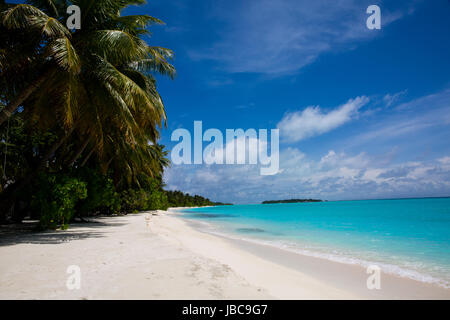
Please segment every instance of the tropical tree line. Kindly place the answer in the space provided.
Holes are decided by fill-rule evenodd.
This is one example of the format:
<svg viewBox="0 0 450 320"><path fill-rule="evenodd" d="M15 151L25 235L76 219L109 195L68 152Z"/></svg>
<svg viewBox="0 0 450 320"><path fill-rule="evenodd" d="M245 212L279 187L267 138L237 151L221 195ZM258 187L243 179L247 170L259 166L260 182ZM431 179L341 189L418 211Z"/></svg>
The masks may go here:
<svg viewBox="0 0 450 320"><path fill-rule="evenodd" d="M127 6L144 4L145 0L30 0L23 4L10 4L0 0L0 145L1 151L0 222L20 222L27 216L39 219L43 228L67 227L70 221L101 213L110 214L151 209L165 209L169 204L169 194L163 190L162 175L169 162L164 146L158 144L161 129L166 125L166 115L163 101L157 90L155 78L157 74L174 78L176 71L171 62L174 53L168 49L150 45L144 40L150 38L149 27L163 22L148 15L122 15ZM66 8L76 4L81 10L81 29L68 30Z"/></svg>
<svg viewBox="0 0 450 320"><path fill-rule="evenodd" d="M192 196L189 194L184 193L180 191L165 191L167 198L169 207L190 207L213 206L226 205L230 205L229 203L213 202L207 198L197 195Z"/></svg>

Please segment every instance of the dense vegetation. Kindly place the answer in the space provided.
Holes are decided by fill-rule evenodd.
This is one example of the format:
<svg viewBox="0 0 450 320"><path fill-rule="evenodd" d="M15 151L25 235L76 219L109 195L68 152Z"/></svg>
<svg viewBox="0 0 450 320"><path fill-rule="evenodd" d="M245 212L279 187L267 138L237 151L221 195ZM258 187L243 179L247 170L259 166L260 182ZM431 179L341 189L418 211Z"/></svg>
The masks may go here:
<svg viewBox="0 0 450 320"><path fill-rule="evenodd" d="M264 204L270 204L287 203L297 203L314 202L323 202L323 200L311 199L290 199L286 200L275 200L265 201L261 203Z"/></svg>
<svg viewBox="0 0 450 320"><path fill-rule="evenodd" d="M149 45L143 40L151 35L147 28L162 21L146 15L125 16L120 14L127 6L143 4L144 0L110 0L106 1L62 0L35 0L22 4L8 4L0 0L0 147L1 151L0 222L20 222L27 216L40 220L41 228L67 228L69 221L99 214L112 214L166 208L170 206L212 205L208 199L163 190L162 178L164 170L169 164L164 146L158 144L161 129L166 125L165 107L157 89L154 74L175 77L175 69L170 62L174 52L168 49ZM66 8L71 4L79 5L82 13L81 29L69 30L66 26L67 15Z"/></svg>
<svg viewBox="0 0 450 320"><path fill-rule="evenodd" d="M193 196L183 193L179 191L165 191L168 199L168 203L169 207L194 207L203 206L226 205L232 205L228 203L212 202L208 199L197 195Z"/></svg>

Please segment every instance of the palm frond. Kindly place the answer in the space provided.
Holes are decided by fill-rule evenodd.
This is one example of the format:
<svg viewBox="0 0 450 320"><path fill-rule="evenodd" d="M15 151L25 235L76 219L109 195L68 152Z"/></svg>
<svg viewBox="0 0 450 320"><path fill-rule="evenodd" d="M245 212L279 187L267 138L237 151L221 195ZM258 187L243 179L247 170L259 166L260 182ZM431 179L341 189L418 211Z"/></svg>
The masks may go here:
<svg viewBox="0 0 450 320"><path fill-rule="evenodd" d="M163 25L164 22L156 18L152 17L148 15L131 15L127 16L120 16L113 20L116 24L118 29L125 31L136 36L140 36L151 33L146 29L152 25Z"/></svg>
<svg viewBox="0 0 450 320"><path fill-rule="evenodd" d="M56 19L45 15L46 16L37 16L29 18L30 24L29 28L34 28L41 31L40 32L44 35L50 38L65 37L71 37L71 33L66 26Z"/></svg>
<svg viewBox="0 0 450 320"><path fill-rule="evenodd" d="M81 68L81 64L80 59L75 49L72 45L70 40L66 36L55 40L49 44L47 51L47 56L52 57L58 66L67 71L69 71L74 74L78 74Z"/></svg>
<svg viewBox="0 0 450 320"><path fill-rule="evenodd" d="M28 0L27 3L34 6L38 8L42 8L42 11L46 12L48 15L55 16L59 16L61 12L62 14L65 7L67 7L67 1L55 0Z"/></svg>
<svg viewBox="0 0 450 320"><path fill-rule="evenodd" d="M147 73L157 73L165 76L169 76L172 79L174 79L176 75L176 71L175 67L164 59L146 58L148 59L143 59L136 61L131 62L128 66L140 72Z"/></svg>
<svg viewBox="0 0 450 320"><path fill-rule="evenodd" d="M124 31L120 30L99 30L87 36L86 43L89 46L90 50L99 56L104 57L106 60L115 65L132 61L136 59L141 59L147 57L147 46L143 40Z"/></svg>

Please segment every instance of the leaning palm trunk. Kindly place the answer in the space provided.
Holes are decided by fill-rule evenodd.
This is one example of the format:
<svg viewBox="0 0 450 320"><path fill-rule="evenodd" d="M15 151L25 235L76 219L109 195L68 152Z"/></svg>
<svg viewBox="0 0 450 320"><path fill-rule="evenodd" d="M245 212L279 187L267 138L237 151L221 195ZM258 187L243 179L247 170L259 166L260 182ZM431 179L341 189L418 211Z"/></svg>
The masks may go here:
<svg viewBox="0 0 450 320"><path fill-rule="evenodd" d="M41 160L37 168L33 173L38 173L40 170L44 168L47 163L56 152L67 140L71 135L73 132L75 128L75 126L73 126L63 137L59 139L45 155Z"/></svg>
<svg viewBox="0 0 450 320"><path fill-rule="evenodd" d="M14 111L30 97L30 95L34 93L39 86L44 82L48 75L48 72L46 72L33 82L26 88L16 97L1 111L0 116L0 125L1 125L10 118Z"/></svg>
<svg viewBox="0 0 450 320"><path fill-rule="evenodd" d="M81 164L80 167L84 167L95 151L95 147L93 147L89 153L85 158Z"/></svg>
<svg viewBox="0 0 450 320"><path fill-rule="evenodd" d="M20 181L18 181L6 189L2 196L5 197L4 206L6 206L0 209L4 213L0 213L0 221L4 220L8 220L7 215L11 216L11 221L18 223L22 222L23 218L22 213L14 210L17 200L19 192L31 183L34 178L38 175L55 153L67 140L73 132L75 127L72 127L63 137L58 140L44 156L40 161L37 167L25 177Z"/></svg>
<svg viewBox="0 0 450 320"><path fill-rule="evenodd" d="M82 154L88 145L91 139L89 137L85 142L79 149L74 156L69 162L69 167L72 167L78 159Z"/></svg>

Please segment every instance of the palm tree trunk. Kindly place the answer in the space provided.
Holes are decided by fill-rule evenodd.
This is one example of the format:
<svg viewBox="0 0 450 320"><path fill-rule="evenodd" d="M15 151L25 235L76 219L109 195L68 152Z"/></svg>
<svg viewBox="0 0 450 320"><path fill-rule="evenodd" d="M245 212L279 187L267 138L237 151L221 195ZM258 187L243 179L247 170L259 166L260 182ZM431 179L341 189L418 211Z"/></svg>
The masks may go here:
<svg viewBox="0 0 450 320"><path fill-rule="evenodd" d="M2 125L5 121L9 119L15 110L44 82L50 72L50 71L45 72L39 77L34 81L26 88L6 106L0 113L0 125Z"/></svg>
<svg viewBox="0 0 450 320"><path fill-rule="evenodd" d="M115 185L116 190L120 184L121 184L123 180L123 175L117 182Z"/></svg>
<svg viewBox="0 0 450 320"><path fill-rule="evenodd" d="M18 193L26 186L30 184L40 171L44 168L46 164L54 154L63 144L70 136L75 128L75 124L66 134L55 143L52 147L44 156L40 161L37 167L21 181L19 181L14 184L6 189L5 192L8 192L8 196L6 199L7 205L6 207L8 211L6 212L12 212L12 220L17 223L21 223L23 219L20 212L14 211L14 207L16 203Z"/></svg>
<svg viewBox="0 0 450 320"><path fill-rule="evenodd" d="M45 155L41 160L37 168L38 169L33 172L37 172L39 171L45 166L47 162L54 154L63 144L70 136L72 134L74 130L76 125L74 123L74 125L63 137L59 139Z"/></svg>
<svg viewBox="0 0 450 320"><path fill-rule="evenodd" d="M111 157L111 159L107 162L106 166L106 170L108 170L110 165L111 165L111 164L115 157Z"/></svg>
<svg viewBox="0 0 450 320"><path fill-rule="evenodd" d="M95 150L95 148L94 146L86 157L81 164L81 167L84 167L89 159L91 157Z"/></svg>
<svg viewBox="0 0 450 320"><path fill-rule="evenodd" d="M91 139L92 138L88 138L75 155L70 161L69 163L69 167L73 166L76 161L81 155L84 151L88 145Z"/></svg>

